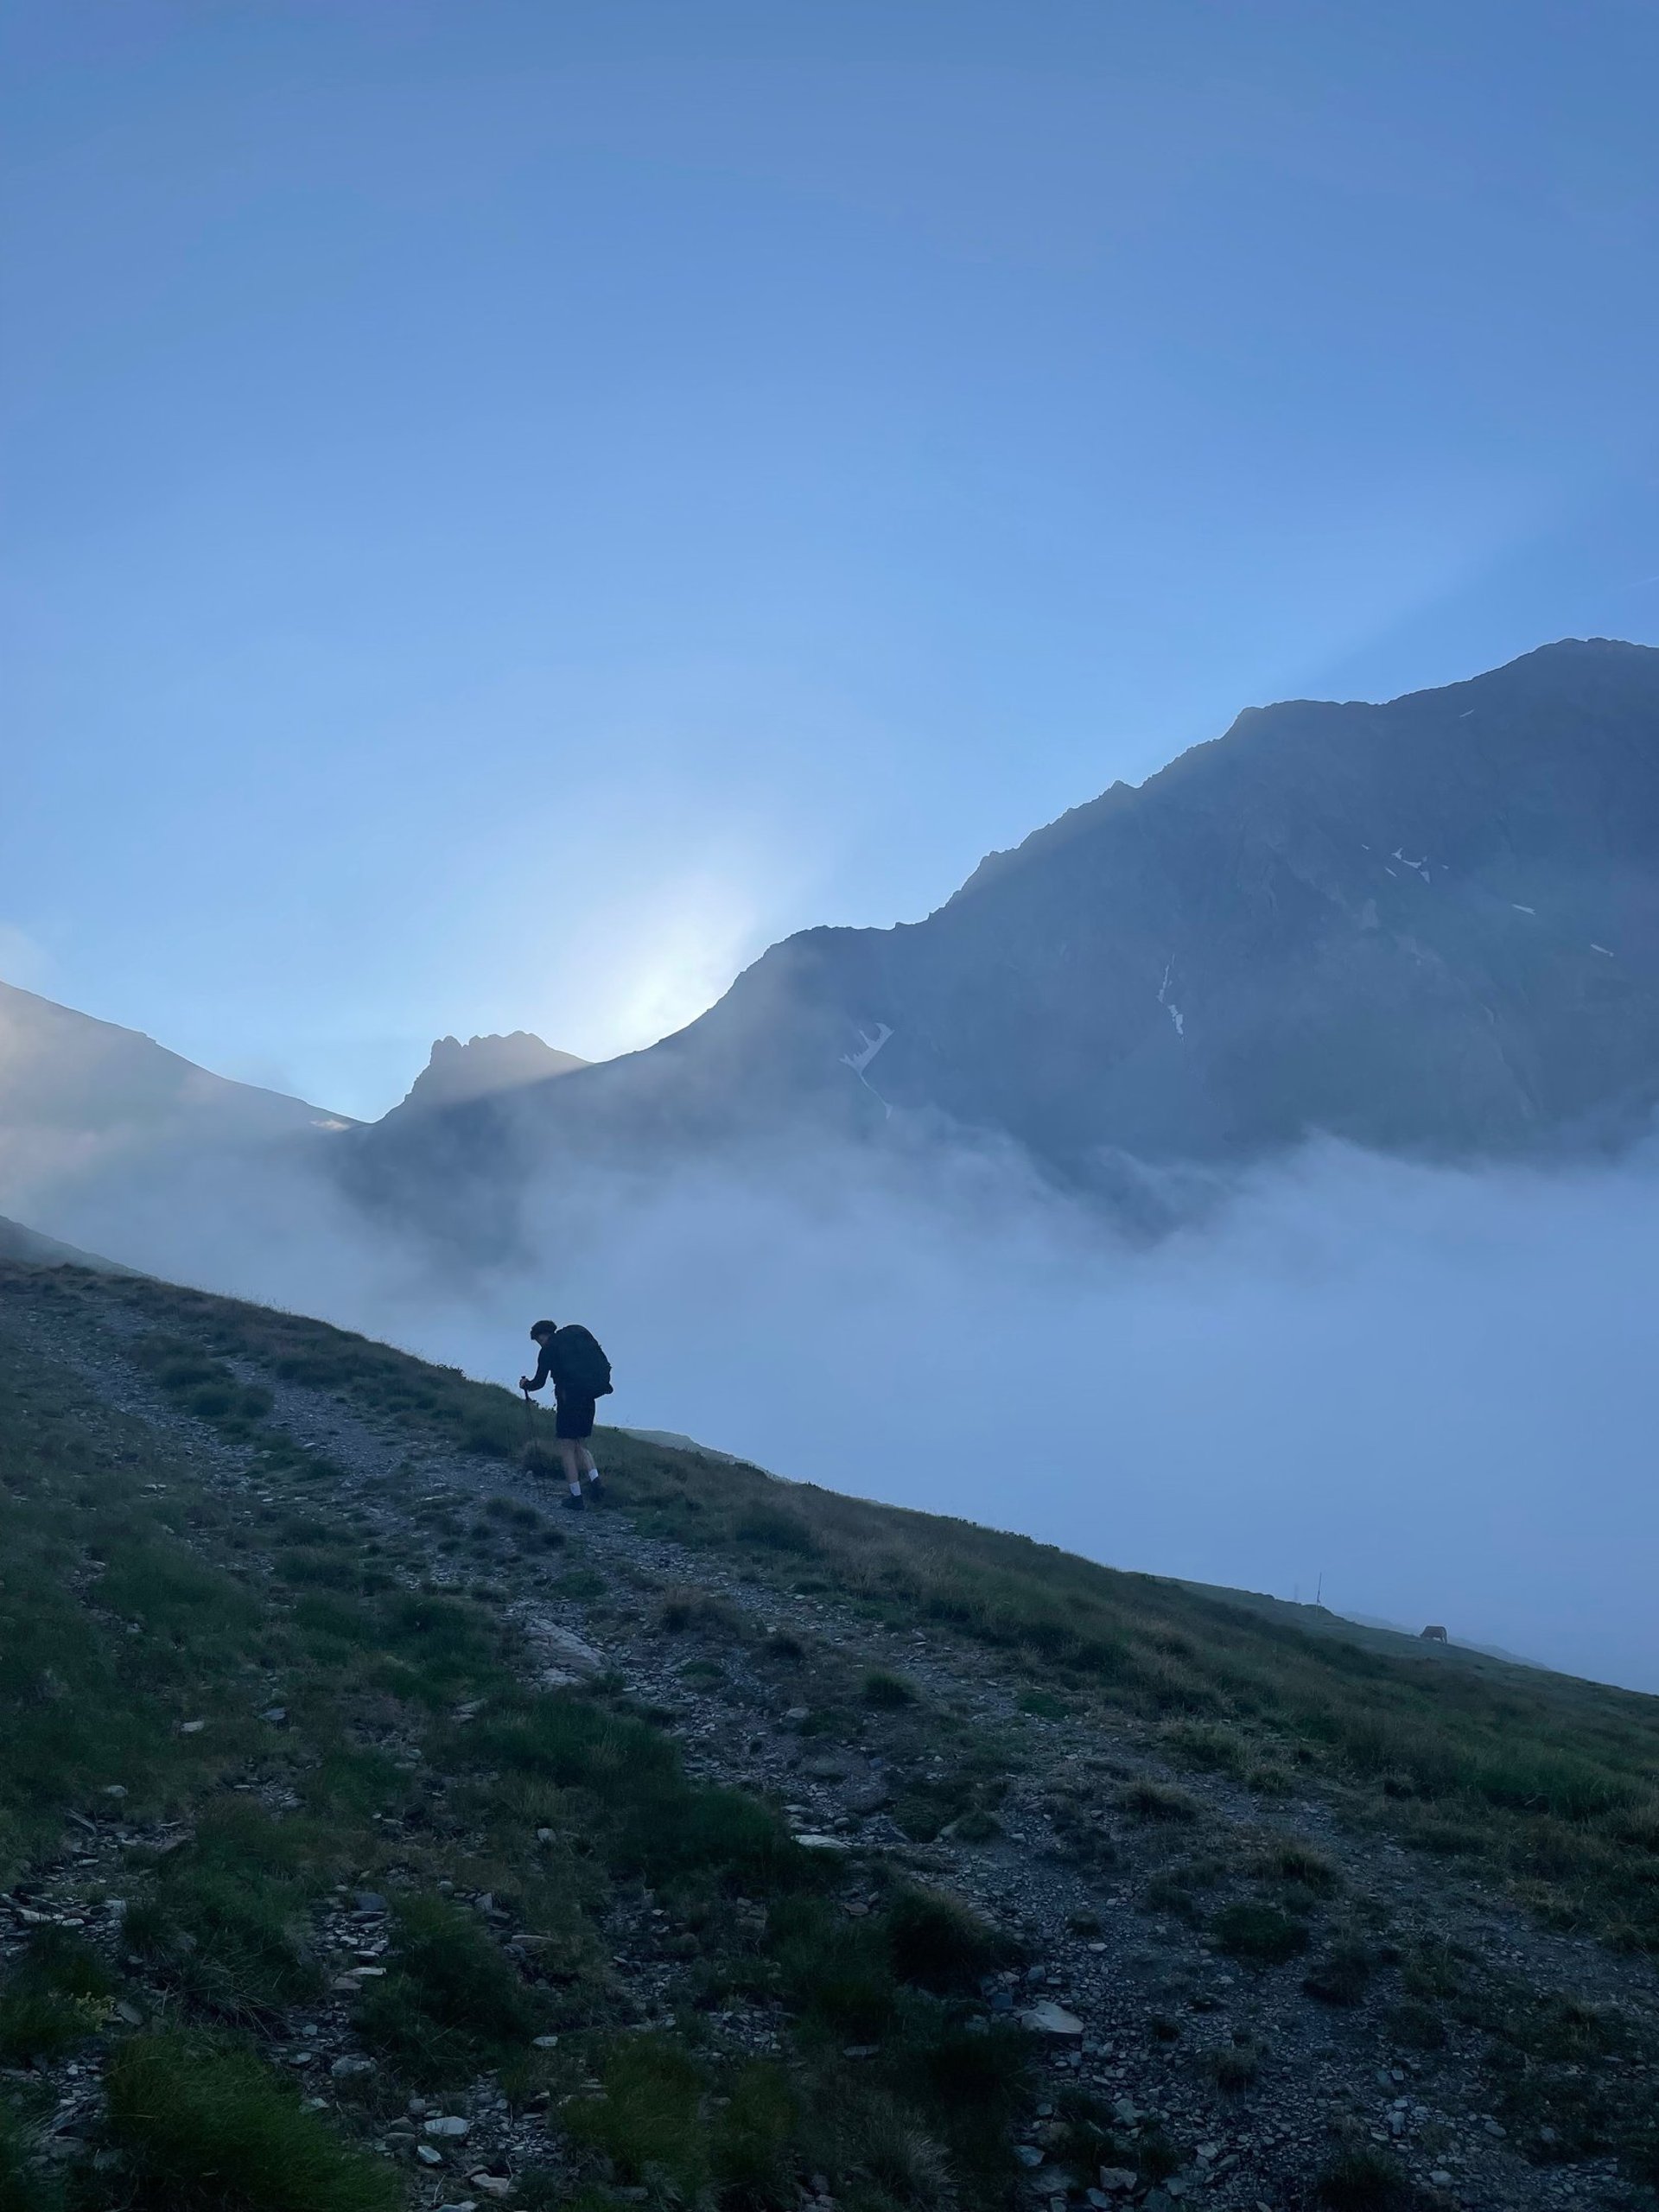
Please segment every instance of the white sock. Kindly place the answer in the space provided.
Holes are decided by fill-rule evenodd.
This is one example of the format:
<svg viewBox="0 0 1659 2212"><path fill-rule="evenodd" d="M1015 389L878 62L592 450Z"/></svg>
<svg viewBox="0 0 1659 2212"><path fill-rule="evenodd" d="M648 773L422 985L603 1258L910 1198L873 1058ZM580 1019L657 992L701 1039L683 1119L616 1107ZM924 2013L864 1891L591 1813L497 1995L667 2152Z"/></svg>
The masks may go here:
<svg viewBox="0 0 1659 2212"><path fill-rule="evenodd" d="M569 1485L571 1495L578 1497L582 1495L581 1481L576 1480L571 1482Z"/></svg>
<svg viewBox="0 0 1659 2212"><path fill-rule="evenodd" d="M588 1470L588 1478L590 1483L596 1482L600 1479L600 1471L595 1465Z"/></svg>

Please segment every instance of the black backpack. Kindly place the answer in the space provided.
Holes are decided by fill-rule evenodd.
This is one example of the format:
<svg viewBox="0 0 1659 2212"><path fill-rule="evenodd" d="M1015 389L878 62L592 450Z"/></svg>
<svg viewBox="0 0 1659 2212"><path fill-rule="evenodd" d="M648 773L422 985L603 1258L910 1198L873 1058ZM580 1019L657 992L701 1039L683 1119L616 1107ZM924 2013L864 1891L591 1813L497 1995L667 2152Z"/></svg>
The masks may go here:
<svg viewBox="0 0 1659 2212"><path fill-rule="evenodd" d="M613 1392L611 1365L599 1344L590 1332L578 1324L560 1327L552 1341L554 1379L569 1392L595 1399Z"/></svg>

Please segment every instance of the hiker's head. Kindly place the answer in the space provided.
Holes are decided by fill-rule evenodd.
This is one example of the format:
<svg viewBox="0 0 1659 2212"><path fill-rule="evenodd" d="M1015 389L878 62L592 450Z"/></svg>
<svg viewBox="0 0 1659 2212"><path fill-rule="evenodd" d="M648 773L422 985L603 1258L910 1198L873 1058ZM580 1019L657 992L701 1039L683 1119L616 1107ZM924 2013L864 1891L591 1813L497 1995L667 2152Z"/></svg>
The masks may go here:
<svg viewBox="0 0 1659 2212"><path fill-rule="evenodd" d="M540 1319L533 1324L530 1332L531 1338L539 1344L543 1343L556 1333L557 1323L549 1319Z"/></svg>

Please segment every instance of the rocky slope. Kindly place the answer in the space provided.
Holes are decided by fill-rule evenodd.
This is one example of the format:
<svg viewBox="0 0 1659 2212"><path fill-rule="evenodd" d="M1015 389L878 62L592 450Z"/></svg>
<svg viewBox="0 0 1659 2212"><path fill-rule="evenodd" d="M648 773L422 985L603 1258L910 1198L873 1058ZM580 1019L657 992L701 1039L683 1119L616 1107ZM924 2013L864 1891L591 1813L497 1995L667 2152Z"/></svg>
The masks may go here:
<svg viewBox="0 0 1659 2212"><path fill-rule="evenodd" d="M1586 1739L1655 1727L1650 1701L1594 1692L1464 1656L1349 1645L1327 1616L1317 1637L1134 1578L1110 1578L1144 1639L1117 1656L1096 1636L987 1638L966 1597L880 1606L880 1543L930 1543L929 1523L605 1435L607 1506L563 1516L542 1474L504 1462L495 1399L332 1332L135 1283L14 1269L0 1321L0 1383L65 1424L54 1462L199 1561L124 1576L118 1547L99 1542L73 1571L98 1620L141 1656L170 1636L183 1669L223 1565L260 1606L200 1686L157 1674L177 1770L159 1792L135 1745L86 1766L0 1905L0 2031L54 2166L142 2190L161 2153L123 2103L136 2058L205 2006L302 2086L315 2122L361 2145L416 2206L673 2203L711 2188L721 2206L896 2212L904 2206L1331 2208L1652 2205L1658 1978L1634 1930L1604 1944L1580 1927L1585 1881L1540 1815L1514 1814L1527 1843L1503 1876L1442 1785L1427 1821L1412 1812L1452 1738L1413 1747L1389 1712L1402 1683L1452 1717L1493 1705L1516 1775L1551 1696L1583 1700ZM830 2128L744 2181L693 2178L734 2084L788 2082L798 2101L896 2114L929 2004L963 2048L995 2049L1002 2159L944 2147L914 2113L853 2144ZM643 1727L677 1743L690 1787L753 1800L810 1874L699 1876L700 1849L640 1878L663 1828L600 1879L606 1823ZM530 1999L491 2066L463 2036L422 2046L387 1999L424 2006L408 1916L429 1904L458 1916ZM118 1980L68 2043L17 2069L15 1984L46 1936L92 1947ZM1249 1736L1293 1658L1397 1739L1375 1793L1309 1735ZM236 1859L257 1815L264 1883L281 1880L295 1982L237 1994L217 1974ZM521 1774L496 1812L488 1791L542 1712L622 1732L573 1796ZM355 1705L303 1672L280 1620L330 1637L345 1681L353 1592L380 1590L385 1639ZM863 1990L868 1942L930 1929L912 1996ZM984 1538L1006 1605L1027 1561L1069 1588L1062 1556ZM472 1676L454 1657L463 1626L500 1637L508 1671ZM458 1669L435 1706L414 1676L436 1642ZM1653 1834L1637 1787L1622 1812L1638 1875ZM284 2212L302 2201L248 2185L224 2205ZM81 2203L175 2202L81 2183ZM705 2085L674 2118L660 2107L674 2080ZM162 2149L189 2173L193 2139Z"/></svg>

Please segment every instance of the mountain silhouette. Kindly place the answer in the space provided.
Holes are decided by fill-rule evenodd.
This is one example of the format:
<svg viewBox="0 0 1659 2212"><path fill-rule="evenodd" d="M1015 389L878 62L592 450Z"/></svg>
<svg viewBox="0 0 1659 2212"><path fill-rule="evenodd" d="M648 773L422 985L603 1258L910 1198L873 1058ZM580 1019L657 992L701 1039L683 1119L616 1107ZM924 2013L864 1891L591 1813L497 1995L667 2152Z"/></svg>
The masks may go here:
<svg viewBox="0 0 1659 2212"><path fill-rule="evenodd" d="M347 1129L347 1120L283 1094L217 1076L158 1045L142 1033L91 1017L13 986L0 982L0 1208L28 1216L44 1194L67 1182L83 1185L99 1177L142 1172L167 1153L193 1154L227 1147L259 1147L276 1140Z"/></svg>
<svg viewBox="0 0 1659 2212"><path fill-rule="evenodd" d="M1136 788L1120 784L980 866L949 902L921 922L886 930L814 928L772 947L706 1015L647 1051L396 1128L383 1123L341 1148L359 1190L413 1206L436 1171L467 1199L556 1155L634 1163L709 1144L827 1134L955 1131L1010 1139L1062 1178L1109 1182L1126 1162L1226 1164L1261 1158L1320 1133L1370 1147L1443 1158L1515 1156L1617 1143L1643 1128L1659 1089L1659 649L1594 639L1553 644L1475 679L1376 704L1298 701L1252 710Z"/></svg>
<svg viewBox="0 0 1659 2212"><path fill-rule="evenodd" d="M573 1072L590 1064L553 1047L531 1033L518 1031L505 1034L474 1035L464 1046L453 1035L435 1040L427 1066L416 1077L404 1100L391 1111L425 1110L463 1103Z"/></svg>

